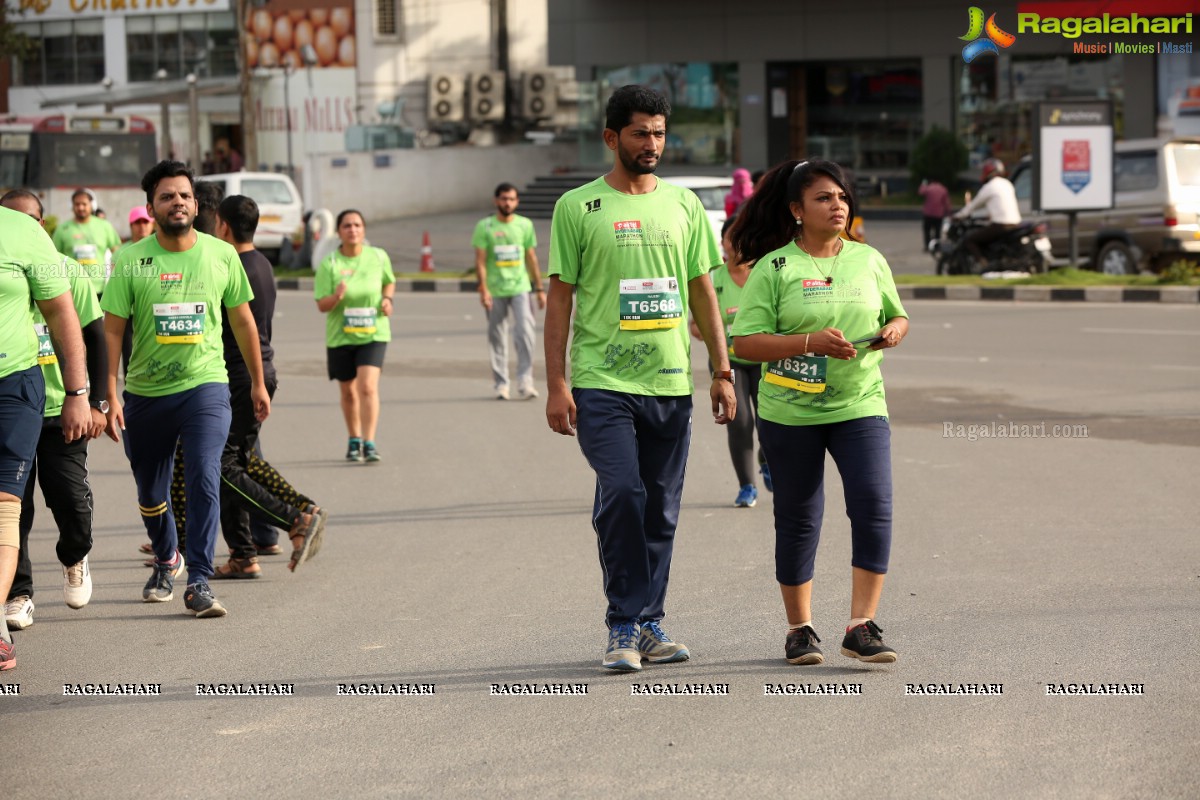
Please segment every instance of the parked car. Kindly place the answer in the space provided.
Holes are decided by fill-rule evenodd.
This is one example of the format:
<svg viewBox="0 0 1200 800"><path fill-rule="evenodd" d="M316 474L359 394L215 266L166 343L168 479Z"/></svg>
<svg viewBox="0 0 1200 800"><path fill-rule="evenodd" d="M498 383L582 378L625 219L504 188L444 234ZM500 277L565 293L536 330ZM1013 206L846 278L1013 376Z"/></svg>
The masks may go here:
<svg viewBox="0 0 1200 800"><path fill-rule="evenodd" d="M299 192L288 175L265 172L236 172L198 176L198 180L220 184L225 196L242 195L249 197L257 203L260 215L258 227L254 239L254 245L274 264L279 264L281 252L285 250L291 252L300 248L304 239L303 216L303 206Z"/></svg>
<svg viewBox="0 0 1200 800"><path fill-rule="evenodd" d="M1114 177L1114 207L1106 210L1079 212L1077 216L1078 253L1095 269L1108 274L1134 274L1142 268L1158 271L1181 258L1200 260L1200 139L1178 138L1170 140L1148 139L1120 141L1115 144ZM1064 213L1040 213L1031 209L1032 162L1025 156L1011 172L1023 220L1045 221L1055 261L1065 261L1069 256L1068 216Z"/></svg>
<svg viewBox="0 0 1200 800"><path fill-rule="evenodd" d="M659 176L666 182L693 190L698 196L714 229L714 235L719 243L721 238L721 230L726 218L724 199L732 188L732 179L728 177L698 176Z"/></svg>

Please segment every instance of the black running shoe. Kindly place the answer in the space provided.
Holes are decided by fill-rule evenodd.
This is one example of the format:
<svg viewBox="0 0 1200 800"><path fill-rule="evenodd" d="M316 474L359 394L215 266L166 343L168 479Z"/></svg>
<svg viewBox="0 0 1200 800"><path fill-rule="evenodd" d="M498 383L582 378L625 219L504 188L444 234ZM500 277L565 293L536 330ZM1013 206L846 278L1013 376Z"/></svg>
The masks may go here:
<svg viewBox="0 0 1200 800"><path fill-rule="evenodd" d="M185 606L187 610L198 618L226 616L226 610L216 598L207 582L198 582L188 585L185 594Z"/></svg>
<svg viewBox="0 0 1200 800"><path fill-rule="evenodd" d="M823 663L824 659L822 651L814 644L821 641L811 626L806 626L796 629L790 630L786 639L786 658L789 663L800 665L810 665Z"/></svg>
<svg viewBox="0 0 1200 800"><path fill-rule="evenodd" d="M840 652L844 655L864 662L875 663L892 663L896 661L898 656L895 650L884 644L881 637L882 629L871 619L848 630L843 640Z"/></svg>

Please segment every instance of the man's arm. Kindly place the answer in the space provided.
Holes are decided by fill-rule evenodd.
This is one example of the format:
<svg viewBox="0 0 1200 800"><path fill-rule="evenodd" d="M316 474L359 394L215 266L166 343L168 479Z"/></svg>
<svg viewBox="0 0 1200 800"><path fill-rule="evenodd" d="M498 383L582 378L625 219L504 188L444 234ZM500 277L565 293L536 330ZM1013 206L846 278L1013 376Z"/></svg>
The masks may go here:
<svg viewBox="0 0 1200 800"><path fill-rule="evenodd" d="M688 281L689 303L692 317L705 343L713 369L717 371L726 371L730 369L726 342L718 304L709 276L705 274ZM710 389L714 419L717 424L726 424L734 419L736 414L736 397L733 382L722 379L714 379Z"/></svg>
<svg viewBox="0 0 1200 800"><path fill-rule="evenodd" d="M535 248L531 246L525 249L525 261L527 270L537 301L539 309L546 309L547 298L540 271L539 264Z"/></svg>
<svg viewBox="0 0 1200 800"><path fill-rule="evenodd" d="M482 307L490 311L492 306L492 298L487 288L486 250L483 248L475 247L475 268L478 286L478 291Z"/></svg>
<svg viewBox="0 0 1200 800"><path fill-rule="evenodd" d="M546 416L550 429L563 435L574 436L576 424L576 407L566 380L566 353L573 302L573 285L564 282L555 274L550 279L550 290L544 327L544 345L548 392Z"/></svg>
<svg viewBox="0 0 1200 800"><path fill-rule="evenodd" d="M120 442L120 432L125 428L122 405L117 390L117 380L124 334L128 319L105 311L104 320L104 330L107 354L107 386L106 390L109 407L107 432L112 441Z"/></svg>
<svg viewBox="0 0 1200 800"><path fill-rule="evenodd" d="M82 335L86 356L86 368L90 390L88 397L91 421L88 438L96 438L102 434L106 426L107 419L92 403L104 399L106 395L107 369L107 345L105 337L104 320L102 315L82 328Z"/></svg>
<svg viewBox="0 0 1200 800"><path fill-rule="evenodd" d="M254 406L256 419L261 422L267 418L270 412L270 398L265 386L259 338L256 324L247 301L227 308L229 322L239 349L251 378L251 396Z"/></svg>
<svg viewBox="0 0 1200 800"><path fill-rule="evenodd" d="M37 304L47 322L53 346L58 359L65 387L68 391L83 388L87 385L86 358L81 329L70 290L48 300L38 300ZM91 423L87 394L77 396L69 395L65 398L60 418L65 442L72 442L87 435Z"/></svg>

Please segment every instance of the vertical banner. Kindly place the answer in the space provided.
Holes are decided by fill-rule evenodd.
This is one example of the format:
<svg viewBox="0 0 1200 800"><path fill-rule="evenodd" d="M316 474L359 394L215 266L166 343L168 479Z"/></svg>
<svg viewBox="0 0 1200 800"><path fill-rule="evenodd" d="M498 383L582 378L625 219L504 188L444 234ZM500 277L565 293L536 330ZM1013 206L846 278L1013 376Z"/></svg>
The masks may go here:
<svg viewBox="0 0 1200 800"><path fill-rule="evenodd" d="M1045 102L1037 104L1033 170L1032 205L1037 210L1066 212L1112 208L1114 202L1113 171L1114 167L1112 115L1111 104L1104 102Z"/></svg>
<svg viewBox="0 0 1200 800"><path fill-rule="evenodd" d="M246 31L246 63L252 67L255 84L254 116L257 130L260 161L279 166L287 161L289 126L293 164L303 165L308 154L345 151L345 130L355 122L356 66L355 13L350 0L273 0L251 12Z"/></svg>

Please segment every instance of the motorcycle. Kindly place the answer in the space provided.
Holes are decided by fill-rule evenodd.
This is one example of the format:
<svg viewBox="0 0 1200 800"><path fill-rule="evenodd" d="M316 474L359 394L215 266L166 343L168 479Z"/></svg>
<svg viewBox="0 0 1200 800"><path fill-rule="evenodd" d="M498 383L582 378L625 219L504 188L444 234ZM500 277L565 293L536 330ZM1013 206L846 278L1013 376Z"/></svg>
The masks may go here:
<svg viewBox="0 0 1200 800"><path fill-rule="evenodd" d="M1038 273L1046 271L1051 264L1051 244L1044 225L1029 222L1018 225L1001 237L984 246L983 251L988 262L987 271L1012 271ZM936 262L937 275L979 274L983 271L964 245L966 234L985 226L988 222L977 218L962 219L948 216L943 222L940 239L930 241L929 249Z"/></svg>

